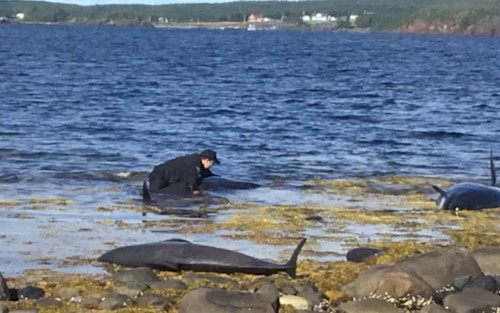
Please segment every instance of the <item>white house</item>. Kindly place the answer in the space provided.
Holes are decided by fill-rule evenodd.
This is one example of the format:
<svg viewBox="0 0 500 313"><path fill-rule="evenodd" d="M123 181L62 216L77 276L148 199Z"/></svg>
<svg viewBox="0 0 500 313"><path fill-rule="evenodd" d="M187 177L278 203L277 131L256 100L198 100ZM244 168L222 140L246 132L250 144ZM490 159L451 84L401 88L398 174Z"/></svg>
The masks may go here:
<svg viewBox="0 0 500 313"><path fill-rule="evenodd" d="M327 22L329 17L321 13L315 13L311 18L311 22Z"/></svg>
<svg viewBox="0 0 500 313"><path fill-rule="evenodd" d="M17 13L16 16L16 18L21 20L25 18L25 14L23 13Z"/></svg>
<svg viewBox="0 0 500 313"><path fill-rule="evenodd" d="M316 13L311 16L304 14L303 13L302 20L303 22L310 23L322 23L335 22L337 19L335 17L331 16L321 13Z"/></svg>

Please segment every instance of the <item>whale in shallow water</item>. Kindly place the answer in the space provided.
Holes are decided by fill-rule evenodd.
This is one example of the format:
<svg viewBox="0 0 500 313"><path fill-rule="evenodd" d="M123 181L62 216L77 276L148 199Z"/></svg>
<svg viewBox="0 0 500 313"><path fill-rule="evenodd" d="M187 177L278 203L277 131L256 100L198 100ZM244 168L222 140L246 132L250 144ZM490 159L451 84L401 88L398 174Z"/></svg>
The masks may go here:
<svg viewBox="0 0 500 313"><path fill-rule="evenodd" d="M282 271L287 272L293 279L296 275L296 266L298 256L307 238L303 238L298 245L287 263L283 264L278 264L266 261L233 251L216 247L194 244L188 241L180 239L165 240L160 242L128 246L118 248L107 252L98 258L98 261L112 263L130 267L148 267L161 270L179 271L183 270L202 271L225 273L233 273L237 272L261 275L268 275Z"/></svg>
<svg viewBox="0 0 500 313"><path fill-rule="evenodd" d="M491 186L475 183L465 182L456 184L448 188L446 191L434 184L432 188L440 194L438 201L439 209L452 210L464 209L475 210L479 210L485 208L491 208L500 207L500 188L496 187L496 176L492 153L490 150L490 162Z"/></svg>
<svg viewBox="0 0 500 313"><path fill-rule="evenodd" d="M254 183L241 181L237 181L226 179L219 177L209 177L205 178L200 186L202 190L214 191L227 190L231 190L252 189L260 187L260 185ZM185 184L175 184L175 183L165 187L164 192L154 194L162 195L157 198L163 198L171 196L176 197L190 197L188 196L200 197L200 195L194 195L186 189ZM144 203L149 204L154 202L152 198L146 181L144 180L142 190L142 196Z"/></svg>

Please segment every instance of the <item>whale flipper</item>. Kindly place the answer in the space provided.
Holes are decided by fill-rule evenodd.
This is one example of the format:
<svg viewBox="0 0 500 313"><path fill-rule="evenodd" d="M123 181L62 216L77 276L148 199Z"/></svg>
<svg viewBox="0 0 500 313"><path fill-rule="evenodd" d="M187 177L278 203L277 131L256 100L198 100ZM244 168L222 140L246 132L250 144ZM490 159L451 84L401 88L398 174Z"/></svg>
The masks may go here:
<svg viewBox="0 0 500 313"><path fill-rule="evenodd" d="M490 166L491 182L491 186L496 186L496 174L493 157L492 151L490 148Z"/></svg>
<svg viewBox="0 0 500 313"><path fill-rule="evenodd" d="M142 194L143 202L147 204L151 203L151 198L150 194L148 190L147 183L145 180L143 183L142 192Z"/></svg>

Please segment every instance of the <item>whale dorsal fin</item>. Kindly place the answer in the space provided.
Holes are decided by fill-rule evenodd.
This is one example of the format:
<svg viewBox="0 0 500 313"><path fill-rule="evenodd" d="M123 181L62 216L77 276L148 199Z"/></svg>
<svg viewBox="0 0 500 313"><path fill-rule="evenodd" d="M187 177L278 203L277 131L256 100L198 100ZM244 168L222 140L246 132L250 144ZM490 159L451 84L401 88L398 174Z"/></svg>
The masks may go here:
<svg viewBox="0 0 500 313"><path fill-rule="evenodd" d="M492 149L490 149L490 166L491 182L491 186L496 186L496 173L493 158Z"/></svg>
<svg viewBox="0 0 500 313"><path fill-rule="evenodd" d="M441 188L435 185L432 185L432 188L437 192L443 197L446 197L446 192Z"/></svg>

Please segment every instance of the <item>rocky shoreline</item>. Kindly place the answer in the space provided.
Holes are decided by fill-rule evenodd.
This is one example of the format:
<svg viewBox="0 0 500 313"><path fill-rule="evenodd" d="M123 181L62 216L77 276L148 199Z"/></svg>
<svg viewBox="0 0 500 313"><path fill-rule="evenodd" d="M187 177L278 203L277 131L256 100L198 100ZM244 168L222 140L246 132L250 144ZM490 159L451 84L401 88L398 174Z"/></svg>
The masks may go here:
<svg viewBox="0 0 500 313"><path fill-rule="evenodd" d="M132 201L109 207L81 210L79 203L73 203L68 199L37 199L0 201L0 214L5 217L1 271L5 278L2 282L0 312L22 313L35 312L103 312L117 309L121 312L195 312L202 303L203 312L244 312L301 313L322 312L432 312L472 313L479 312L497 312L499 307L500 244L498 233L498 209L453 212L436 209L431 189L427 188L430 184L449 185L450 181L413 177L384 177L373 179L326 181L316 180L307 182L304 188L309 196L335 196L335 204L261 205L253 203L224 203L187 211L138 206ZM269 276L159 271L111 266L97 261L97 256L115 247L135 243L145 243L173 236L196 242L203 238L213 245L247 253L255 257L278 260L289 257L291 253L287 246L295 247L298 238L309 237L299 256L295 280L282 273ZM106 199L124 198L106 191ZM17 230L22 227L24 236L18 236ZM95 194L95 188L81 192ZM74 190L71 198L79 198ZM267 246L272 254L261 249Z"/></svg>
<svg viewBox="0 0 500 313"><path fill-rule="evenodd" d="M322 266L316 267L313 274L300 272L310 267L306 260L300 263L297 280L282 274L265 276L184 272L178 273L155 271L143 267L132 269L116 267L109 268L109 275L91 277L53 272L36 272L31 275L4 279L0 274L0 312L4 313L105 311L118 309L122 312L169 312L190 313L201 312L212 313L249 312L278 313L299 312L303 313L324 312L352 313L356 312L385 313L417 312L422 313L473 313L478 312L495 313L500 312L500 248L491 246L468 251L439 248L425 253L418 253L392 263L383 263L391 252L379 253L375 250L370 250L366 253L350 253L362 257L341 263L356 265L362 269L359 274L350 275L349 281L340 285L338 292L342 295L334 299L318 287L314 277L322 276L325 280L339 280L338 273Z"/></svg>

